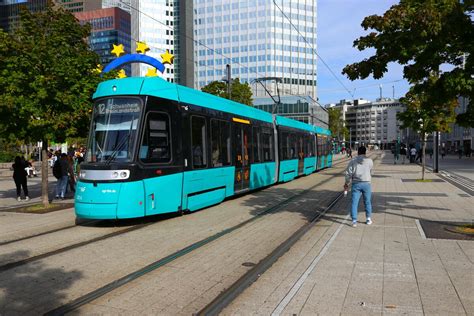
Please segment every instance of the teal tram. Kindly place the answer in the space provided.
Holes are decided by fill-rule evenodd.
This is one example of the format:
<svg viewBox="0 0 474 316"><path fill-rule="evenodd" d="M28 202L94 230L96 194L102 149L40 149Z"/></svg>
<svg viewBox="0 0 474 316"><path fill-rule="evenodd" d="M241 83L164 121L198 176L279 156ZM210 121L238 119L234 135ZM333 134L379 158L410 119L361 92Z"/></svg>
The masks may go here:
<svg viewBox="0 0 474 316"><path fill-rule="evenodd" d="M193 211L218 203L231 196L277 183L290 181L300 176L309 174L332 165L331 135L328 130L262 111L251 107L172 83L157 77L133 77L107 81L100 84L93 97L94 102L87 154L81 168L75 194L75 210L77 218L102 219L134 218L173 212Z"/></svg>

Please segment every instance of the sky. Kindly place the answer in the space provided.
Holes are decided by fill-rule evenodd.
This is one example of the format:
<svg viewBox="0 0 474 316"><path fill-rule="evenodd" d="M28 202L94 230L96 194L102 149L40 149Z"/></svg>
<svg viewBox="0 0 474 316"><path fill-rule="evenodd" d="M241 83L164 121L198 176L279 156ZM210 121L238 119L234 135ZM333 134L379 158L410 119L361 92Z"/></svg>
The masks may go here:
<svg viewBox="0 0 474 316"><path fill-rule="evenodd" d="M380 80L374 80L372 76L364 80L351 81L341 73L343 68L348 64L361 61L373 55L374 49L361 51L353 47L354 40L368 33L361 26L364 17L374 14L381 15L399 1L389 0L318 0L318 34L317 51L319 56L318 63L318 98L321 105L338 102L343 99L357 99L361 98L373 101L380 96L380 85L382 85L382 96L392 98L393 94L397 98L404 96L410 86L403 77L403 67L395 63L389 64L388 71ZM335 75L325 66L322 60L326 63ZM354 94L353 98L350 93Z"/></svg>

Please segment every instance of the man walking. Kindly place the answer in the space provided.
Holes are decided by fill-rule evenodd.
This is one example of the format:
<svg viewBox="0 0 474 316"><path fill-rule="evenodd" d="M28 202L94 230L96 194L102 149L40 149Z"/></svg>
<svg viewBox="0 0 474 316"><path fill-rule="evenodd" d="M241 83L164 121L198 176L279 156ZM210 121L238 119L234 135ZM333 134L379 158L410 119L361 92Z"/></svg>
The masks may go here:
<svg viewBox="0 0 474 316"><path fill-rule="evenodd" d="M366 216L366 224L371 226L372 222L371 217L372 212L371 199L371 177L373 166L373 162L371 158L366 157L366 148L362 146L358 148L358 157L350 161L345 173L345 180L344 189L347 190L350 183L352 182L352 187L351 191L352 199L351 208L352 226L357 227L357 214L360 197L363 194Z"/></svg>

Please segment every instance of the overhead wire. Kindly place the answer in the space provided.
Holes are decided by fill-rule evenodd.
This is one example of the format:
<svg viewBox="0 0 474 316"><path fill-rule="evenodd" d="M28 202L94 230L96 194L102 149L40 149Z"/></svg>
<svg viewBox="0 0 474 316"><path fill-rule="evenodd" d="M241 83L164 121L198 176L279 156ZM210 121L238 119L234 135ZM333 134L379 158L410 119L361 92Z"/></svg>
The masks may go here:
<svg viewBox="0 0 474 316"><path fill-rule="evenodd" d="M331 68L329 66L309 42L304 35L302 35L298 28L295 26L291 20L283 11L278 5L275 0L273 0L274 5L277 7L282 14L288 21L290 24L297 32L303 39L306 43L312 50L315 55L319 57L319 58L326 67L334 77L339 83L349 94L353 99L354 95L354 94L350 92L350 91L335 74Z"/></svg>
<svg viewBox="0 0 474 316"><path fill-rule="evenodd" d="M221 53L199 41L195 39L191 36L184 34L184 38L185 37L191 40L196 44L205 48L223 57L229 61L229 64L236 64L246 69L250 72L255 74L258 78L261 74L256 71L252 71L249 66L244 65L239 62L233 62L231 57L229 57ZM173 31L175 31L174 27L167 25L161 21L158 20L152 16L129 4L119 0L121 4L123 4L143 15ZM288 95L294 96L306 101L308 100L300 95L294 94L290 92L284 92ZM214 66L206 65L203 67L213 68L211 69L218 70ZM185 59L192 62L196 65L199 65L195 60ZM311 98L316 103L321 106L318 101ZM162 50L164 49L159 48ZM149 46L152 47L154 46Z"/></svg>

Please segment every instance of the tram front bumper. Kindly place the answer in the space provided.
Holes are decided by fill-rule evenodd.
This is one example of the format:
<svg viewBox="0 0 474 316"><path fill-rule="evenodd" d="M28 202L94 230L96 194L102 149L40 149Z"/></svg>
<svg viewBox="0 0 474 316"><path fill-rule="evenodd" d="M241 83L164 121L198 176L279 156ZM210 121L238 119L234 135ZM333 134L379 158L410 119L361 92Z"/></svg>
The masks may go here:
<svg viewBox="0 0 474 316"><path fill-rule="evenodd" d="M79 181L76 186L75 203L75 212L77 217L92 219L109 219L132 218L144 216L144 193L142 181L115 183L92 183Z"/></svg>

